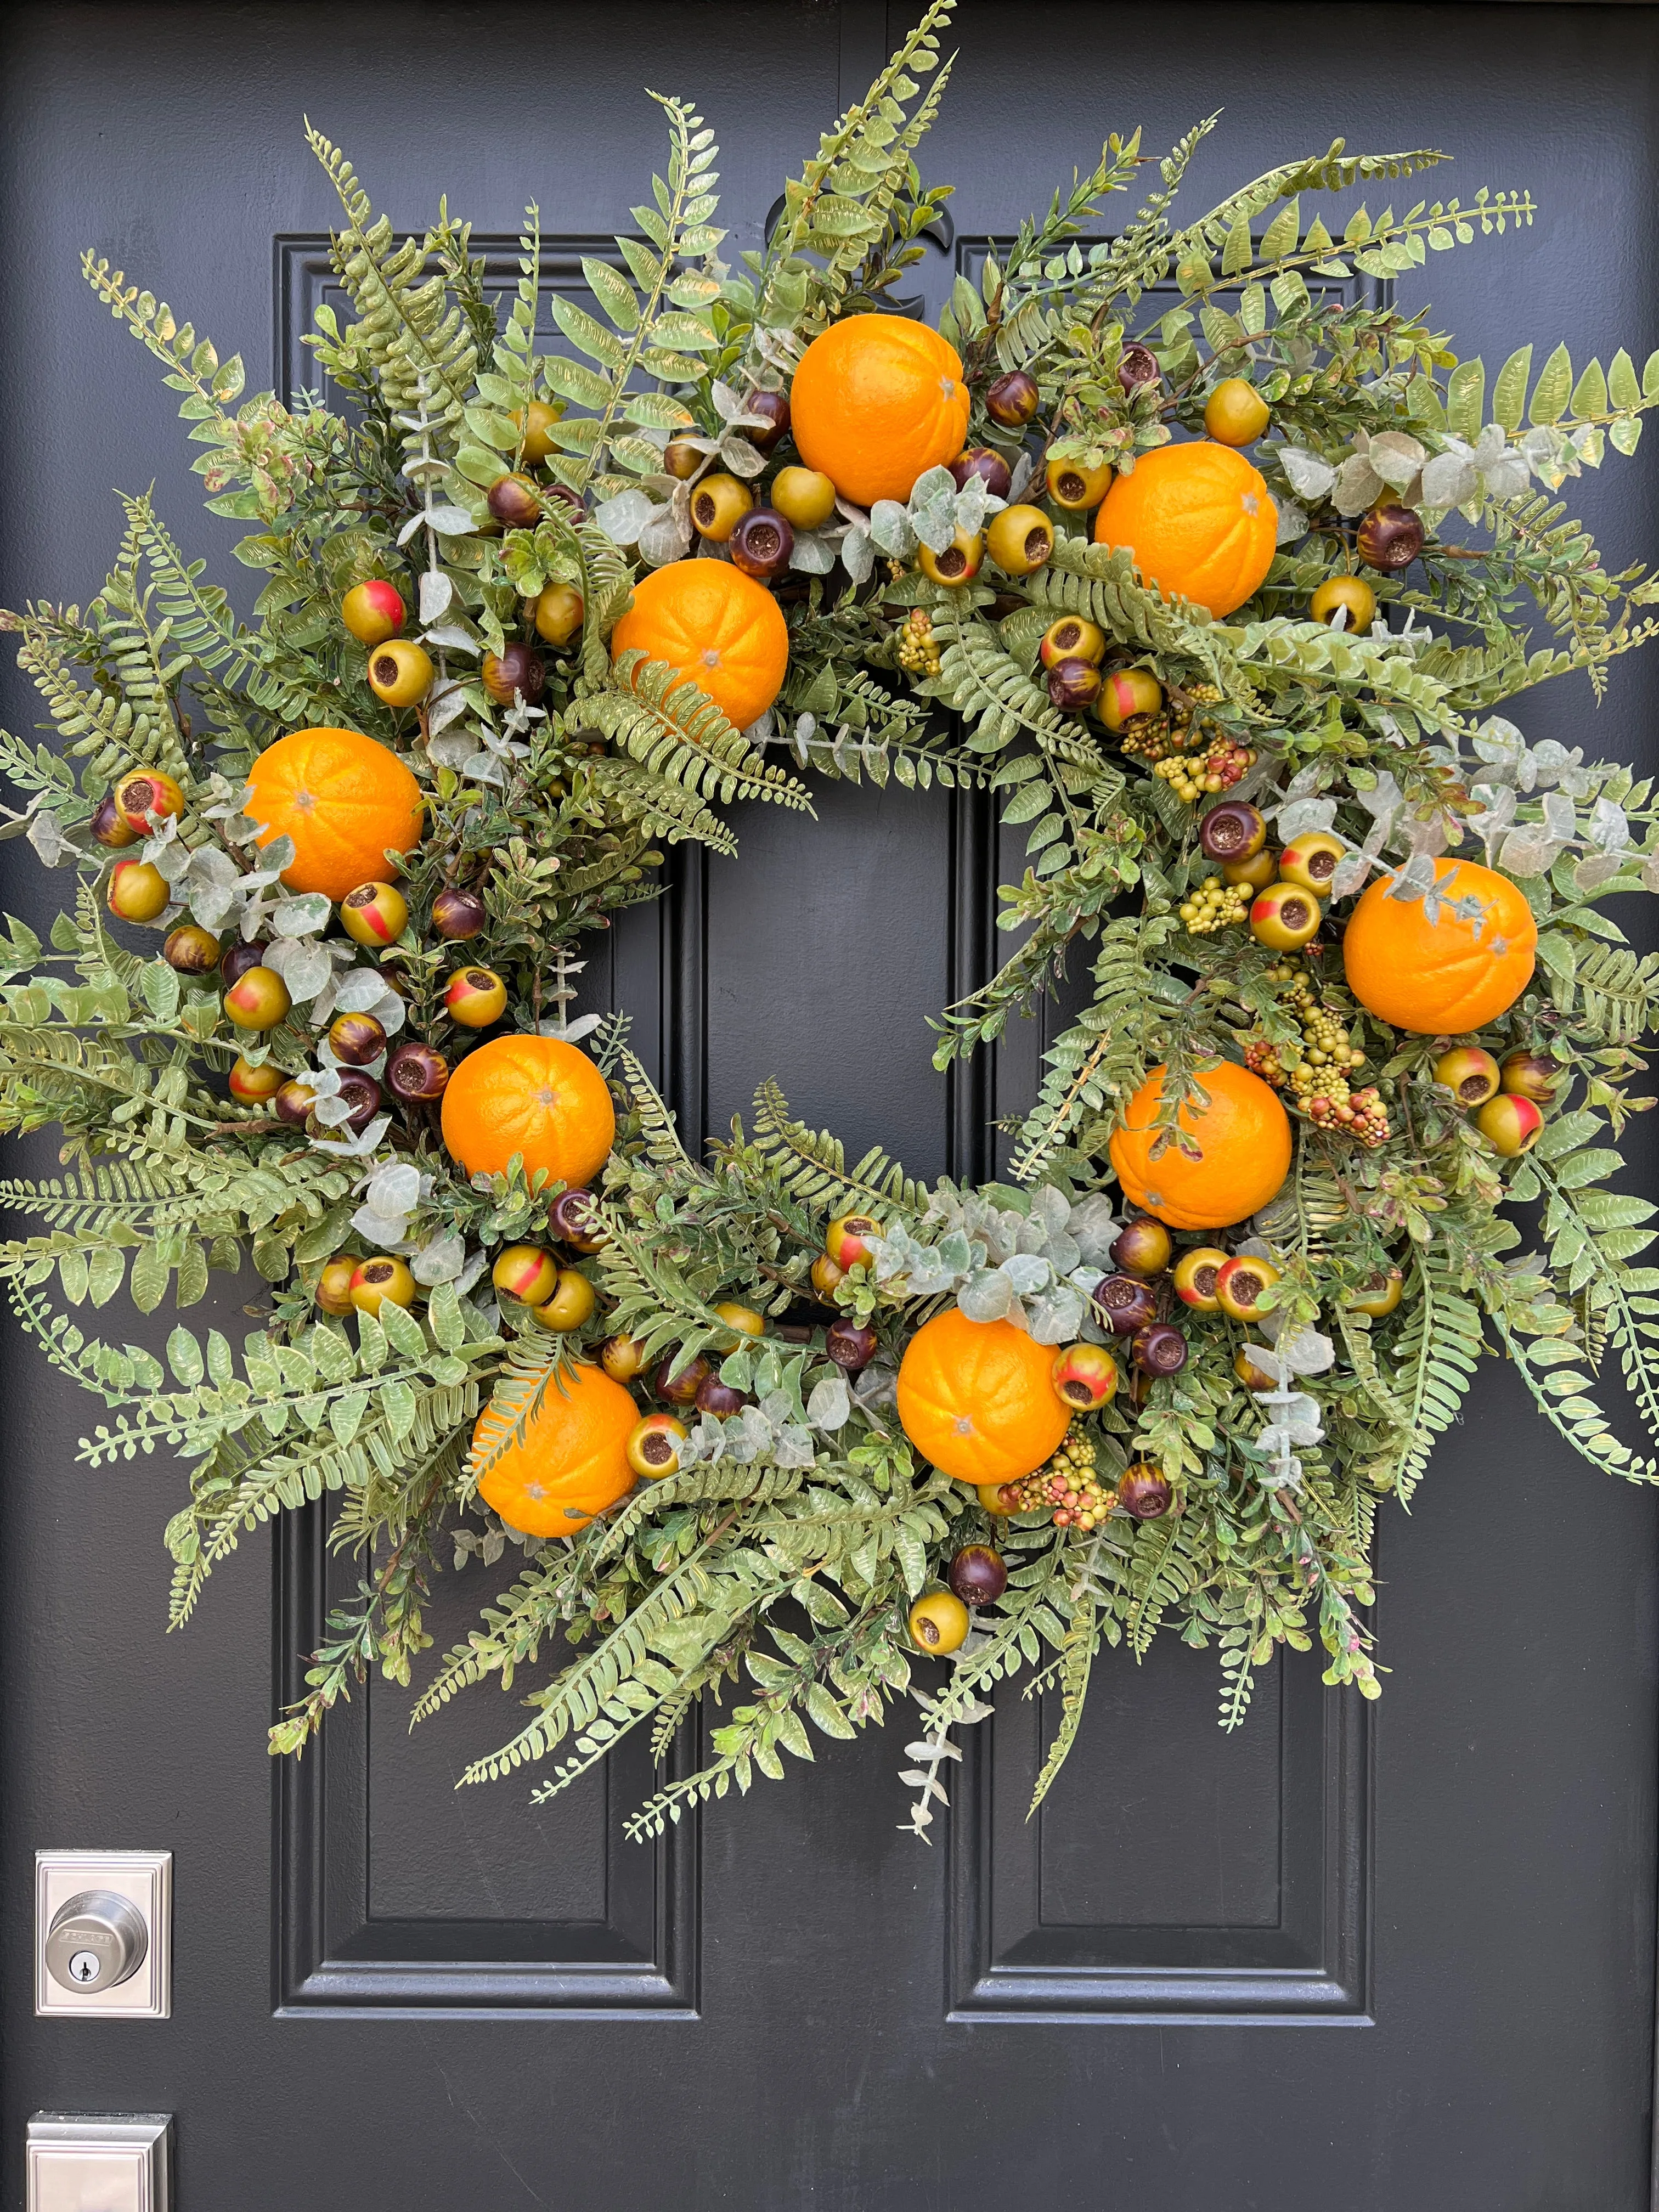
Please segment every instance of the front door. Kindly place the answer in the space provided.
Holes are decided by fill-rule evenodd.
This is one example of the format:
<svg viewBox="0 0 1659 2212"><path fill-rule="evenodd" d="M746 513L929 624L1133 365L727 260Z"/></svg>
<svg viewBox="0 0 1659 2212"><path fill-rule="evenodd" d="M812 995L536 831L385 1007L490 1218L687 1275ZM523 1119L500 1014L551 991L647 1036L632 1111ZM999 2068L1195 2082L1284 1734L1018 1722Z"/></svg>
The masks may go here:
<svg viewBox="0 0 1659 2212"><path fill-rule="evenodd" d="M1382 1704L1321 1690L1314 1660L1270 1671L1240 1732L1218 1730L1213 1658L1169 1644L1102 1663L1080 1741L1038 1819L1024 1817L1049 1717L1013 1690L970 1743L931 1850L906 1832L901 1727L860 1738L641 1844L623 1826L651 1784L638 1753L541 1809L526 1774L456 1790L462 1768L513 1732L518 1709L476 1692L409 1732L401 1692L361 1692L301 1765L270 1765L264 1732L318 1638L329 1596L318 1521L248 1534L185 1632L167 1639L161 1525L184 1495L181 1468L156 1457L92 1473L75 1462L89 1407L15 1336L8 1339L3 1589L5 2116L0 2204L22 2204L24 2124L38 2111L173 2114L179 2212L640 2212L662 2206L937 2212L976 2202L1222 2212L1632 2212L1649 2203L1656 1856L1654 1504L1567 1459L1501 1370L1486 1375L1408 1516L1390 1507L1380 1543ZM724 218L746 246L822 125L860 94L909 17L899 0L714 0L702 7L252 5L18 6L5 16L2 605L94 591L118 527L108 486L142 490L229 584L234 526L202 518L173 398L77 279L88 245L289 391L315 379L299 334L325 290L332 193L305 148L303 116L342 145L398 227L421 228L444 191L507 276L522 201L540 202L550 290L621 228L660 155L646 83L693 98L720 137ZM923 172L958 187L911 289L935 313L953 277L1120 129L1158 149L1221 106L1196 186L1212 201L1275 161L1328 145L1449 147L1460 190L1528 184L1543 209L1535 229L1432 264L1437 320L1492 361L1526 337L1589 353L1659 340L1651 249L1659 9L1650 6L969 5L956 27L963 53ZM620 1003L688 1132L721 1131L764 1075L856 1150L879 1139L917 1175L989 1173L993 1121L1033 1095L1039 1025L956 1081L932 1073L926 1018L986 972L999 869L994 823L977 799L832 785L816 823L750 809L739 861L692 862L586 971L591 1003ZM40 1846L171 1850L175 1879L172 2018L142 2023L33 2017L32 1856ZM1573 489L1618 567L1659 542L1659 454ZM1659 660L1621 665L1594 750L1652 764ZM495 1583L477 1561L443 1580L432 1624L440 1650L462 1637ZM1575 738L1594 708L1578 678L1528 705L1528 734ZM50 882L11 857L5 903L44 927ZM33 695L4 672L8 725L31 727Z"/></svg>

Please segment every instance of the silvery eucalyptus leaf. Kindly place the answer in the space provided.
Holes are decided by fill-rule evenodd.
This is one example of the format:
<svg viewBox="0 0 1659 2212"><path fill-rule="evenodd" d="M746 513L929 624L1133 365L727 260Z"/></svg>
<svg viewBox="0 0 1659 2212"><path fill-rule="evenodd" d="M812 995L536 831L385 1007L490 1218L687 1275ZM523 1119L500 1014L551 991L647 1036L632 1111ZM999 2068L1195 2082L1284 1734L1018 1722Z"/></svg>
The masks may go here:
<svg viewBox="0 0 1659 2212"><path fill-rule="evenodd" d="M1334 821L1337 809L1335 800L1329 798L1310 798L1297 800L1279 809L1274 823L1277 835L1285 842L1310 832L1328 830Z"/></svg>
<svg viewBox="0 0 1659 2212"><path fill-rule="evenodd" d="M1288 444L1279 451L1279 459L1288 483L1298 496L1316 501L1326 495L1336 483L1338 471L1331 463L1308 450Z"/></svg>
<svg viewBox="0 0 1659 2212"><path fill-rule="evenodd" d="M1295 543L1307 535L1311 526L1308 514L1298 505L1288 500L1277 502L1276 544L1281 546Z"/></svg>
<svg viewBox="0 0 1659 2212"><path fill-rule="evenodd" d="M1014 1299L1013 1285L999 1267L976 1271L957 1293L957 1304L961 1311L971 1321L987 1322L1006 1317Z"/></svg>
<svg viewBox="0 0 1659 2212"><path fill-rule="evenodd" d="M459 1232L446 1230L432 1236L410 1263L411 1272L416 1280L428 1286L458 1280L465 1263L465 1243Z"/></svg>
<svg viewBox="0 0 1659 2212"><path fill-rule="evenodd" d="M454 596L453 581L442 570L428 569L420 575L418 594L418 610L420 621L424 625L438 622L448 610Z"/></svg>
<svg viewBox="0 0 1659 2212"><path fill-rule="evenodd" d="M688 515L683 519L672 505L658 509L639 534L636 547L641 557L655 568L669 565L684 556L690 546L692 534Z"/></svg>
<svg viewBox="0 0 1659 2212"><path fill-rule="evenodd" d="M835 566L836 547L817 532L803 531L795 533L789 564L791 570L811 574L829 574Z"/></svg>
<svg viewBox="0 0 1659 2212"><path fill-rule="evenodd" d="M807 1400L805 1409L807 1419L814 1426L833 1432L841 1430L850 1418L851 1401L848 1387L843 1376L824 1378L815 1385Z"/></svg>
<svg viewBox="0 0 1659 2212"><path fill-rule="evenodd" d="M1574 871L1575 887L1583 893L1594 890L1620 873L1624 865L1624 855L1620 853L1597 853L1580 860Z"/></svg>
<svg viewBox="0 0 1659 2212"><path fill-rule="evenodd" d="M854 526L840 542L840 556L850 580L855 586L866 581L874 569L874 551L869 530Z"/></svg>
<svg viewBox="0 0 1659 2212"><path fill-rule="evenodd" d="M1068 1283L1056 1283L1026 1302L1027 1325L1034 1341L1045 1345L1058 1345L1072 1341L1080 1333L1085 1310L1084 1295Z"/></svg>
<svg viewBox="0 0 1659 2212"><path fill-rule="evenodd" d="M1042 1290L1053 1280L1054 1272L1047 1258L1033 1252L1016 1252L1002 1263L1000 1272L1006 1277L1014 1292L1022 1297L1030 1296Z"/></svg>
<svg viewBox="0 0 1659 2212"><path fill-rule="evenodd" d="M592 519L599 529L617 544L625 546L636 544L641 532L660 512L657 503L646 493L632 487L600 503L594 510Z"/></svg>
<svg viewBox="0 0 1659 2212"><path fill-rule="evenodd" d="M902 558L915 549L916 536L905 507L896 501L883 500L876 501L872 510L869 528L870 540L878 550L892 558Z"/></svg>
<svg viewBox="0 0 1659 2212"><path fill-rule="evenodd" d="M330 981L334 969L327 949L312 939L277 939L268 947L264 962L282 977L292 1000L300 1004L315 998Z"/></svg>
<svg viewBox="0 0 1659 2212"><path fill-rule="evenodd" d="M280 938L296 939L315 934L326 927L332 912L331 902L322 893L305 893L280 900L271 909L270 923L274 934Z"/></svg>

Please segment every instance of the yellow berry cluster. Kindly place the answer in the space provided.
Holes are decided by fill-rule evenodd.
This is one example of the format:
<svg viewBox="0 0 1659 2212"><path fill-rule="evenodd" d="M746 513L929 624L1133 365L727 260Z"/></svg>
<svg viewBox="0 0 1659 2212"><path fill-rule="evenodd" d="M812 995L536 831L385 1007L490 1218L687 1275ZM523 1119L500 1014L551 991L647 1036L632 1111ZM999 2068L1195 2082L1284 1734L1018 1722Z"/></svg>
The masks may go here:
<svg viewBox="0 0 1659 2212"><path fill-rule="evenodd" d="M1050 1510L1054 1525L1090 1532L1107 1518L1115 1504L1115 1491L1101 1485L1096 1475L1093 1448L1079 1425L1073 1423L1052 1459L1030 1475L1006 1487L1018 1502L1013 1510L1021 1513Z"/></svg>
<svg viewBox="0 0 1659 2212"><path fill-rule="evenodd" d="M1348 1073L1364 1066L1365 1054L1348 1043L1343 1023L1319 1003L1307 972L1281 963L1268 972L1272 980L1290 983L1289 999L1304 1042L1301 1064L1287 1073L1273 1047L1265 1039L1255 1036L1245 1042L1245 1065L1276 1088L1289 1088L1301 1109L1321 1126L1334 1126L1369 1148L1382 1145L1391 1133L1385 1105L1374 1085L1352 1090Z"/></svg>
<svg viewBox="0 0 1659 2212"><path fill-rule="evenodd" d="M1247 920L1254 892L1249 885L1229 884L1219 874L1203 880L1179 908L1180 916L1192 935L1216 934L1228 927L1242 924Z"/></svg>
<svg viewBox="0 0 1659 2212"><path fill-rule="evenodd" d="M897 657L901 668L912 674L926 678L936 678L941 673L941 655L928 612L922 608L913 609L898 631Z"/></svg>
<svg viewBox="0 0 1659 2212"><path fill-rule="evenodd" d="M1152 766L1175 753L1188 750L1196 744L1206 743L1206 725L1194 719L1196 708L1218 703L1223 696L1218 688L1206 683L1188 687L1181 696L1183 703L1174 708L1167 707L1158 714L1134 718L1126 725L1117 738L1120 748L1126 754Z"/></svg>
<svg viewBox="0 0 1659 2212"><path fill-rule="evenodd" d="M1240 781L1256 759L1255 751L1224 737L1212 740L1206 751L1198 756L1172 755L1154 763L1153 774L1168 783L1189 805L1197 805L1204 797L1228 790Z"/></svg>

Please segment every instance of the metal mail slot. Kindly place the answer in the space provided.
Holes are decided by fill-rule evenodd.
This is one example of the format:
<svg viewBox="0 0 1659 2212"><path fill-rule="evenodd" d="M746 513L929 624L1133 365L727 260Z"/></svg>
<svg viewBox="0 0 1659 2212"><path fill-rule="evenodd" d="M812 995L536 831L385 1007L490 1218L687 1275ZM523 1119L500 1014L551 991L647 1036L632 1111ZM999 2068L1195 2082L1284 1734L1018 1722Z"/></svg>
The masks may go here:
<svg viewBox="0 0 1659 2212"><path fill-rule="evenodd" d="M38 2114L27 2123L26 2212L170 2212L171 2117L167 2115L106 2116Z"/></svg>

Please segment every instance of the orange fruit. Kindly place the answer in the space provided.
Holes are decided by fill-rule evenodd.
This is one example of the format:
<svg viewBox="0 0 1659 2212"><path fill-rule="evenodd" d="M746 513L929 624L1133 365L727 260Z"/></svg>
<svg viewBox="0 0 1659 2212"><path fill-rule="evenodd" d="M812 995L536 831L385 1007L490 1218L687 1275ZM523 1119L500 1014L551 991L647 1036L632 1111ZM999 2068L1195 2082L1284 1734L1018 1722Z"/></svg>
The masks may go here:
<svg viewBox="0 0 1659 2212"><path fill-rule="evenodd" d="M896 1383L899 1419L908 1439L930 1463L957 1480L975 1485L1010 1482L1030 1473L1053 1455L1067 1431L1071 1413L1052 1387L1054 1347L1038 1345L1028 1333L1006 1320L978 1324L952 1306L925 1324L912 1339L903 1356Z"/></svg>
<svg viewBox="0 0 1659 2212"><path fill-rule="evenodd" d="M739 731L749 726L772 704L782 685L788 659L788 629L776 601L766 588L725 560L690 558L653 571L635 584L631 606L615 626L611 641L613 657L635 648L668 665L696 684Z"/></svg>
<svg viewBox="0 0 1659 2212"><path fill-rule="evenodd" d="M1455 1034L1480 1029L1506 1011L1524 990L1534 974L1538 930L1533 914L1521 890L1510 880L1477 863L1442 859L1436 862L1436 884L1443 902L1437 921L1430 922L1422 900L1391 899L1387 878L1372 882L1354 908L1342 942L1348 988L1368 1011L1397 1028L1422 1035ZM1475 921L1453 915L1445 902L1477 899L1482 910Z"/></svg>
<svg viewBox="0 0 1659 2212"><path fill-rule="evenodd" d="M260 828L257 842L263 846L286 834L295 841L295 860L283 873L284 884L297 892L321 892L337 902L362 884L386 877L387 852L401 856L414 848L422 832L422 799L419 787L407 766L384 744L353 730L308 727L279 739L257 757L251 773L246 812Z"/></svg>
<svg viewBox="0 0 1659 2212"><path fill-rule="evenodd" d="M517 1033L491 1040L461 1060L442 1093L441 1130L444 1144L469 1175L506 1173L514 1155L521 1155L528 1176L540 1170L573 1187L583 1184L605 1164L615 1136L615 1115L608 1087L593 1061L578 1048L557 1038Z"/></svg>
<svg viewBox="0 0 1659 2212"><path fill-rule="evenodd" d="M1097 513L1095 541L1130 550L1144 579L1168 597L1184 597L1219 620L1243 605L1261 586L1273 559L1278 524L1277 508L1261 475L1241 453L1207 440L1159 447L1139 457L1131 475L1117 477Z"/></svg>
<svg viewBox="0 0 1659 2212"><path fill-rule="evenodd" d="M791 429L805 465L829 476L843 497L866 508L881 498L906 501L916 480L927 470L952 459L962 450L971 405L959 355L938 332L907 317L866 313L836 323L810 343L795 373L790 395Z"/></svg>
<svg viewBox="0 0 1659 2212"><path fill-rule="evenodd" d="M539 1383L540 1395L520 1442L508 1441L479 1481L478 1495L512 1528L538 1537L572 1534L631 1489L635 1478L627 1459L627 1442L639 1415L629 1393L594 1366L582 1365L556 1379L550 1374ZM527 1397L522 1395L486 1406L475 1425L472 1442L473 1462L512 1435Z"/></svg>
<svg viewBox="0 0 1659 2212"><path fill-rule="evenodd" d="M1178 1126L1201 1147L1200 1158L1188 1158L1172 1139L1154 1159L1151 1155L1158 1134L1153 1125L1168 1069L1156 1066L1129 1104L1124 1124L1110 1139L1110 1158L1128 1203L1178 1230L1212 1230L1239 1223L1269 1202L1280 1188L1291 1165L1291 1139L1288 1118L1274 1091L1256 1075L1228 1061L1200 1072L1196 1079L1209 1100L1201 1110L1188 1102L1178 1109Z"/></svg>

